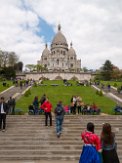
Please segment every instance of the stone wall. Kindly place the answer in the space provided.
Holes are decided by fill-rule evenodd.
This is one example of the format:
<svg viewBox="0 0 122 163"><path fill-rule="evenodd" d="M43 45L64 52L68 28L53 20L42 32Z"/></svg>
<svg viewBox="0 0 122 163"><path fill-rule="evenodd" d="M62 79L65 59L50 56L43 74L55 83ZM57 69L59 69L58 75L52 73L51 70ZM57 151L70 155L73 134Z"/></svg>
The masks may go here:
<svg viewBox="0 0 122 163"><path fill-rule="evenodd" d="M47 78L51 80L61 79L65 79L70 80L74 78L78 80L84 81L82 80L87 80L89 81L92 77L91 73L78 73L64 72L46 72L44 73L26 73L25 76L26 79L30 79L39 80L41 78Z"/></svg>

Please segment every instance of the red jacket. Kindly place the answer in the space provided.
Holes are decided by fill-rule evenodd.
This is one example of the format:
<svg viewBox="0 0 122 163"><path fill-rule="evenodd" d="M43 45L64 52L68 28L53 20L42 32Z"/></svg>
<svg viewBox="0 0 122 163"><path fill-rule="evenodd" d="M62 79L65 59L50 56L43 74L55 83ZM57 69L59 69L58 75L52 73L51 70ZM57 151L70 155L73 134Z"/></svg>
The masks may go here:
<svg viewBox="0 0 122 163"><path fill-rule="evenodd" d="M42 109L46 112L51 112L52 106L52 105L49 101L45 101L40 107Z"/></svg>
<svg viewBox="0 0 122 163"><path fill-rule="evenodd" d="M83 140L85 144L90 144L95 146L97 150L97 151L101 149L101 144L100 139L97 135L93 133L88 131L84 131L81 135L82 139Z"/></svg>

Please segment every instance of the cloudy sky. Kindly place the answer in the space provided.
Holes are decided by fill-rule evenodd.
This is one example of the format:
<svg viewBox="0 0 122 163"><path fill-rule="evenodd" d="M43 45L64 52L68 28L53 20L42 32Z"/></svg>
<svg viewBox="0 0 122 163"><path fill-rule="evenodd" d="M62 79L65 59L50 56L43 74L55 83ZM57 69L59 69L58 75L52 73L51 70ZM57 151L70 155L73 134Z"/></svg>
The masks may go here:
<svg viewBox="0 0 122 163"><path fill-rule="evenodd" d="M32 63L36 64L37 60L41 59L41 54L45 46L46 41L49 45L57 30L57 25L60 23L62 27L62 32L67 39L67 43L73 42L73 46L76 51L78 58L81 58L82 67L86 67L90 69L94 69L98 68L108 59L115 65L122 68L122 0L0 0L0 49L10 51L15 51L18 55L20 60L24 62L24 64Z"/></svg>

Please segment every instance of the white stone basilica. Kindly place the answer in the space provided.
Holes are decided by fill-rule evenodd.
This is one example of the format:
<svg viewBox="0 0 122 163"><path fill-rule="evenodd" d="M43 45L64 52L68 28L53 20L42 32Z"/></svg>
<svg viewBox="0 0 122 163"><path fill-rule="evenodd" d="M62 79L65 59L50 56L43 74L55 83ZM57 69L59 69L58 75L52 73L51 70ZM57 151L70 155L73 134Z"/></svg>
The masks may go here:
<svg viewBox="0 0 122 163"><path fill-rule="evenodd" d="M37 63L45 67L50 71L70 72L80 72L81 68L81 60L78 60L75 51L72 46L72 43L70 43L70 48L68 48L67 40L66 39L64 35L63 35L61 31L61 27L62 26L58 25L58 30L57 34L54 37L51 44L50 50L48 49L47 44L46 44L45 48L42 53L41 60Z"/></svg>

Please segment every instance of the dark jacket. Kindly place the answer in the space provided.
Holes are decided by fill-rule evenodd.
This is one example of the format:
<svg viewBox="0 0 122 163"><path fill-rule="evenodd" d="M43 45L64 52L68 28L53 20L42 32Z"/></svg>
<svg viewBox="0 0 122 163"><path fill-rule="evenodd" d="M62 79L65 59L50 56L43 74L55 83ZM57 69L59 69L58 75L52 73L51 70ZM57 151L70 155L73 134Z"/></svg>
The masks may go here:
<svg viewBox="0 0 122 163"><path fill-rule="evenodd" d="M55 111L56 118L63 118L65 113L63 106L61 104L57 104L57 108L56 106Z"/></svg>
<svg viewBox="0 0 122 163"><path fill-rule="evenodd" d="M7 114L8 110L8 106L4 101L3 105L3 109L6 114ZM0 115L1 113L1 104L3 103L0 103Z"/></svg>

